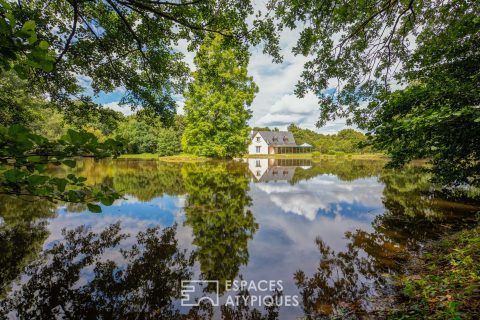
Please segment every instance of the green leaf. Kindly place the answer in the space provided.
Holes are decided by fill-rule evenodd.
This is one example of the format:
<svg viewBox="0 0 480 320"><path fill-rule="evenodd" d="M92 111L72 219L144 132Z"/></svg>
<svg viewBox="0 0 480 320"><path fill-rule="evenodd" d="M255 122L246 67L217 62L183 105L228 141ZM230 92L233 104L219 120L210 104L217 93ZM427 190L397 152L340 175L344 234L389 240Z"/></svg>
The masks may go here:
<svg viewBox="0 0 480 320"><path fill-rule="evenodd" d="M52 183L54 183L57 187L57 188L60 192L64 192L67 184L68 184L68 181L66 179L54 178L53 180L52 178Z"/></svg>
<svg viewBox="0 0 480 320"><path fill-rule="evenodd" d="M13 182L13 183L17 182L23 178L26 174L26 173L16 169L12 169L4 172L4 176L8 182Z"/></svg>
<svg viewBox="0 0 480 320"><path fill-rule="evenodd" d="M26 22L25 22L21 30L25 32L35 31L34 30L36 25L35 21L31 20L30 20Z"/></svg>
<svg viewBox="0 0 480 320"><path fill-rule="evenodd" d="M38 47L43 50L47 50L49 47L49 43L47 41L43 40L39 43Z"/></svg>
<svg viewBox="0 0 480 320"><path fill-rule="evenodd" d="M35 185L43 184L49 180L48 176L32 175L28 177L28 182L29 180L30 184Z"/></svg>
<svg viewBox="0 0 480 320"><path fill-rule="evenodd" d="M94 213L101 213L102 211L101 207L98 205L90 203L87 203L88 210Z"/></svg>
<svg viewBox="0 0 480 320"><path fill-rule="evenodd" d="M108 197L102 197L101 199L101 203L106 206L108 206L112 205L114 200L112 199L114 198Z"/></svg>
<svg viewBox="0 0 480 320"><path fill-rule="evenodd" d="M62 163L67 166L71 168L74 168L76 165L76 161L74 160L67 159L68 160L64 160Z"/></svg>

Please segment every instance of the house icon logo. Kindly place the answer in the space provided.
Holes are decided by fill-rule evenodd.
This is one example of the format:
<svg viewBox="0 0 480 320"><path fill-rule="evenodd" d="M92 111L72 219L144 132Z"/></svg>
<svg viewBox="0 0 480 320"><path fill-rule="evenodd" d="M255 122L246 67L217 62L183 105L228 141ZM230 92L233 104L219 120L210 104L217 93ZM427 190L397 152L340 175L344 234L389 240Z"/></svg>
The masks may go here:
<svg viewBox="0 0 480 320"><path fill-rule="evenodd" d="M219 280L181 280L181 306L192 307L199 306L201 302L209 300L212 306L219 306ZM203 288L207 286L214 287L216 291L211 295L207 296L205 295L198 297L198 294L203 294ZM197 294L197 298L195 297Z"/></svg>

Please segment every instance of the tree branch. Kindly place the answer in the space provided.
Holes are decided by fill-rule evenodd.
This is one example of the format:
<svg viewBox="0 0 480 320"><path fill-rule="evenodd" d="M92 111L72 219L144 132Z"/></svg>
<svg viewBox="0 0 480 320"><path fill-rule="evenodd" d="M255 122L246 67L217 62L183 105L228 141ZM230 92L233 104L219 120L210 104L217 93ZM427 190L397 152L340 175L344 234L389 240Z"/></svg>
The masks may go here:
<svg viewBox="0 0 480 320"><path fill-rule="evenodd" d="M70 46L72 40L76 32L78 17L78 5L77 0L73 0L73 3L71 3L73 7L74 16L73 19L73 24L71 32L62 51L55 61L55 66L62 59L64 55L68 50Z"/></svg>

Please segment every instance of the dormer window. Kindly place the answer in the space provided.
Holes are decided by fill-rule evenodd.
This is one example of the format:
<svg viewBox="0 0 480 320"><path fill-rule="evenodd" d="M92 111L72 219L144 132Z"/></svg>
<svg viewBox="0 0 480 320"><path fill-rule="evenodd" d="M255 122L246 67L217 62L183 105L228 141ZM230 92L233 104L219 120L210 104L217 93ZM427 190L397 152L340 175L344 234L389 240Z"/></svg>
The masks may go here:
<svg viewBox="0 0 480 320"><path fill-rule="evenodd" d="M283 138L284 143L285 142L289 140L288 139L285 135Z"/></svg>
<svg viewBox="0 0 480 320"><path fill-rule="evenodd" d="M272 140L273 141L275 142L279 140L278 139L277 137L273 137Z"/></svg>

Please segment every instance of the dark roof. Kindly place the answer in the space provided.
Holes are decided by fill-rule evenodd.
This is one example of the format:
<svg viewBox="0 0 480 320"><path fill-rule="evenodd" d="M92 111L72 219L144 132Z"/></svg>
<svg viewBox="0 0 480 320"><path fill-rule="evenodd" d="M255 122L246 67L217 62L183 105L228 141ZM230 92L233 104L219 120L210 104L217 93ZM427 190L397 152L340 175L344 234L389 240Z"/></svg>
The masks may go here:
<svg viewBox="0 0 480 320"><path fill-rule="evenodd" d="M269 181L275 181L284 180L288 181L292 180L293 176L294 176L296 167L292 166L288 167L275 166L268 168L268 169L261 177L258 181L266 182Z"/></svg>
<svg viewBox="0 0 480 320"><path fill-rule="evenodd" d="M285 131L258 131L258 132L267 143L270 146L296 146L296 145L293 134L291 132ZM252 136L252 138L256 135L255 131Z"/></svg>

